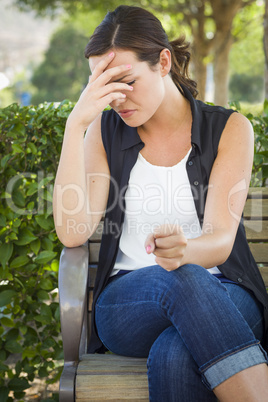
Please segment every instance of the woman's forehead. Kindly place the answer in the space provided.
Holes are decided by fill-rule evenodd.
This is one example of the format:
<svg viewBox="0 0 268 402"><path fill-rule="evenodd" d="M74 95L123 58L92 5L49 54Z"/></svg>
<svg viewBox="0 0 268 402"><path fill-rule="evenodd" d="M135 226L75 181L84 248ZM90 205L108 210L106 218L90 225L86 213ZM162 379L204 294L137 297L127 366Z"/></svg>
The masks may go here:
<svg viewBox="0 0 268 402"><path fill-rule="evenodd" d="M131 64L136 63L139 61L138 60L135 53L131 51L125 50L111 50L106 53L102 55L98 56L93 56L89 57L89 65L92 72L100 61L105 58L113 51L114 51L115 55L111 62L107 67L106 69L107 69L118 66L124 64Z"/></svg>

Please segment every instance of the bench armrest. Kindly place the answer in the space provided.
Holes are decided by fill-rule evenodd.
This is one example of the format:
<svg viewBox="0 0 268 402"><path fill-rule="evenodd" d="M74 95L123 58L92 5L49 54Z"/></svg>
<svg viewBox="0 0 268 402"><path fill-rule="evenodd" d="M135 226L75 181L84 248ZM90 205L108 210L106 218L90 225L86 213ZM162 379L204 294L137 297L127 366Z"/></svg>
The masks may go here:
<svg viewBox="0 0 268 402"><path fill-rule="evenodd" d="M59 268L59 294L60 306L61 328L64 356L64 367L60 382L60 400L65 402L74 401L74 385L77 365L79 360L79 355L80 343L87 302L88 266L89 252L87 243L79 247L71 248L64 248L61 254Z"/></svg>

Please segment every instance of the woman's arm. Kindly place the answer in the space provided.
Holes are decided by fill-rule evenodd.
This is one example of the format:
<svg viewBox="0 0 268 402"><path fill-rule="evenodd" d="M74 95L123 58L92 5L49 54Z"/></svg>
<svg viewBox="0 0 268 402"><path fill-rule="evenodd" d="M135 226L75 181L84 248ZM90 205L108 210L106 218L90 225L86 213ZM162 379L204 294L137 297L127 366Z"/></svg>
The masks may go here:
<svg viewBox="0 0 268 402"><path fill-rule="evenodd" d="M156 256L156 262L167 270L175 269L183 264L192 263L200 265L206 268L210 268L221 264L227 259L231 252L235 239L239 222L242 214L247 195L251 174L254 149L254 136L252 127L248 120L241 114L233 113L230 117L222 134L218 149L218 153L211 172L207 197L204 214L204 221L202 231L202 235L194 239L187 240L178 225L172 228L163 226L146 241L147 252L153 252Z"/></svg>
<svg viewBox="0 0 268 402"><path fill-rule="evenodd" d="M115 56L111 53L97 63L87 86L81 95L67 121L60 160L55 181L53 200L53 211L56 230L60 240L66 247L73 247L83 244L94 232L106 206L109 184L109 170L101 136L101 112L110 103L114 101L121 103L125 102L126 96L122 91L131 91L130 87L126 83L113 82L113 78L130 69L130 65L122 65L111 68L107 68ZM87 133L84 140L84 134L87 129Z"/></svg>
<svg viewBox="0 0 268 402"><path fill-rule="evenodd" d="M55 225L58 237L63 244L68 247L74 247L83 244L94 232L100 220L106 205L109 183L109 170L105 151L102 145L100 124L101 116L98 116L87 131L85 139L83 131L71 126L67 122L60 161L55 182L53 200L53 209Z"/></svg>

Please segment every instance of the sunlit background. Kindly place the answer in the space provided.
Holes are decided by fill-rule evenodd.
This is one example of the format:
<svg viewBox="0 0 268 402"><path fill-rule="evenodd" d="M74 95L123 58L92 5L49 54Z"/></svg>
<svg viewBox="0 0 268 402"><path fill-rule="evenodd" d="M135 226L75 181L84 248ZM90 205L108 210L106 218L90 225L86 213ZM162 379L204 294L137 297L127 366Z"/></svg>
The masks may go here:
<svg viewBox="0 0 268 402"><path fill-rule="evenodd" d="M53 1L15 0L0 0L0 107L4 107L16 101L22 105L37 104L44 102L61 101L65 98L75 102L88 80L88 64L83 55L83 51L89 37L95 27L101 20L108 9L112 9L117 2L108 0L104 3L93 1L81 1L73 2L78 6L69 11L64 8L58 8L52 13L50 8L44 9L41 16L32 8L34 3L37 9L39 3L53 3ZM228 85L227 101L239 101L246 105L262 105L265 95L265 61L263 41L264 37L263 19L264 13L264 0L257 0L246 7L241 7L235 16L232 23L230 51L227 56L227 62L222 68L228 72L228 82L224 83L215 78L215 61L217 50L208 50L218 34L216 22L208 16L212 13L210 7L206 5L205 36L207 47L204 52L202 62L206 70L206 77L203 92L200 75L201 69L199 61L194 59L197 52L193 48L193 58L192 73L197 80L204 100L219 103L224 101L216 94L222 91L220 85ZM200 0L187 2L192 6L188 8L192 14L196 13L195 18L189 24L189 16L182 12L172 13L170 8L160 0L155 2L163 11L157 11L166 29L172 37L185 33L188 40L194 41L197 50L199 45L194 31L200 17ZM22 11L18 7L17 3L23 5L31 4ZM146 6L151 3L145 0L141 3ZM57 4L72 3L58 0ZM132 4L140 5L139 1ZM177 3L173 0L170 5ZM248 2L241 0L241 4ZM82 8L84 3L86 10Z"/></svg>

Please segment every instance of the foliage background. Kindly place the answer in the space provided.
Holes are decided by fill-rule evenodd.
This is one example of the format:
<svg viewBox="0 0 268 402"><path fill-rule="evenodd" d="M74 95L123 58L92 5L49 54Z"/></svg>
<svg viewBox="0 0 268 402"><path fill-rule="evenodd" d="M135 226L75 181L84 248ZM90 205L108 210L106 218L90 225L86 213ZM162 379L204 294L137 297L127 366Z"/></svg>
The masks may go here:
<svg viewBox="0 0 268 402"><path fill-rule="evenodd" d="M57 282L59 256L62 247L55 233L52 211L52 199L53 183L60 152L65 121L73 106L70 102L66 101L59 105L49 104L32 107L23 107L13 104L4 109L0 109L0 154L2 154L0 171L2 179L0 205L0 282L0 401L24 400L24 392L35 378L46 378L48 382L58 381L61 372L62 344L60 336L60 327Z"/></svg>
<svg viewBox="0 0 268 402"><path fill-rule="evenodd" d="M53 184L60 153L66 119L74 106L70 101L64 101L59 104L48 103L37 106L21 107L17 104L13 104L4 109L0 109L0 154L2 155L0 169L2 181L0 197L0 324L0 401L24 401L25 392L35 378L43 378L49 383L60 379L62 360L62 343L60 335L60 327L57 282L59 257L62 247L55 233L52 212L52 200ZM263 114L256 115L246 113L254 127L255 135L255 155L251 185L263 186L268 177L268 102L264 102ZM56 401L59 396L55 395L43 401ZM233 104L232 107L239 108L239 104Z"/></svg>
<svg viewBox="0 0 268 402"><path fill-rule="evenodd" d="M232 37L232 45L229 56L224 58L224 70L228 71L230 80L228 100L237 100L262 104L264 97L264 58L263 39L264 31L263 27L264 7L264 0L219 0L215 1L209 0L176 0L167 2L162 0L143 0L141 4L135 0L131 0L128 4L141 5L151 10L159 17L170 37L173 38L185 33L187 39L196 47L192 54L192 76L196 71L195 58L202 58L204 74L207 70L207 88L205 100L217 102L213 94L215 86L217 92L221 94L222 90L215 85L215 61L219 53L210 48L218 36L215 16L212 12L211 4L218 3L226 4L240 2L242 6L234 17L232 27L228 30ZM106 0L102 2L94 0L10 0L1 0L12 4L17 3L25 10L37 10L48 19L55 5L54 23L57 21L57 29L52 36L50 44L44 55L41 64L39 57L35 57L28 63L22 54L15 67L24 62L25 70L15 74L9 86L0 91L0 107L4 107L15 101L21 101L23 92L32 95L31 103L36 104L46 101L60 101L67 98L76 101L83 86L87 83L89 73L87 61L83 58L83 50L93 30L100 22L108 10L120 4L120 0ZM217 11L220 16L225 15L224 20L226 24L229 17L225 11ZM18 19L17 28L13 29L12 36L19 32L20 24ZM202 86L200 81L199 89L202 93ZM17 48L12 54L19 53ZM201 41L198 46L197 39ZM198 52L199 56L194 57Z"/></svg>

